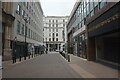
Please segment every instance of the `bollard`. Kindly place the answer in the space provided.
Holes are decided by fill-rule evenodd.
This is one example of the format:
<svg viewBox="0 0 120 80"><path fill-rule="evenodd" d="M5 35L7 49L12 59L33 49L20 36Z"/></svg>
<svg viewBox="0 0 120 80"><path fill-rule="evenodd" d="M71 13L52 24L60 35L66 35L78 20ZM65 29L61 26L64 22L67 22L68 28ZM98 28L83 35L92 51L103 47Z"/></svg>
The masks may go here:
<svg viewBox="0 0 120 80"><path fill-rule="evenodd" d="M68 62L70 62L70 55L68 55Z"/></svg>
<svg viewBox="0 0 120 80"><path fill-rule="evenodd" d="M28 57L30 60L30 53Z"/></svg>
<svg viewBox="0 0 120 80"><path fill-rule="evenodd" d="M19 61L21 61L21 57L20 55Z"/></svg>

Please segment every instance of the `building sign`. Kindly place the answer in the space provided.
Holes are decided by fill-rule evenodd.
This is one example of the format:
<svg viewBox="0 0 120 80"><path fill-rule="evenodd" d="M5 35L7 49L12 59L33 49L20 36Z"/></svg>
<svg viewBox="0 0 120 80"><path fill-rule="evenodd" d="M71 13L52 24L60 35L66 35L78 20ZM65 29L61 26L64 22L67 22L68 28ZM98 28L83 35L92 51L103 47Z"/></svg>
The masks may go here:
<svg viewBox="0 0 120 80"><path fill-rule="evenodd" d="M107 24L119 18L119 14L117 14L111 17L106 20L105 20L97 25L89 28L88 31L89 32L97 29L102 27Z"/></svg>

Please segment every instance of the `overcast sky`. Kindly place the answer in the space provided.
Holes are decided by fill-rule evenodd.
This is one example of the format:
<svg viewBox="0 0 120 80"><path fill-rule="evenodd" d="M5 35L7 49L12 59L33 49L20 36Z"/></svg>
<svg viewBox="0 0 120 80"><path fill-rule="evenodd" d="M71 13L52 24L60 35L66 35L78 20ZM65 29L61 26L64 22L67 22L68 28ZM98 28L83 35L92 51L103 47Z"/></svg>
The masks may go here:
<svg viewBox="0 0 120 80"><path fill-rule="evenodd" d="M45 17L46 16L69 16L71 12L76 1L77 0L40 0Z"/></svg>

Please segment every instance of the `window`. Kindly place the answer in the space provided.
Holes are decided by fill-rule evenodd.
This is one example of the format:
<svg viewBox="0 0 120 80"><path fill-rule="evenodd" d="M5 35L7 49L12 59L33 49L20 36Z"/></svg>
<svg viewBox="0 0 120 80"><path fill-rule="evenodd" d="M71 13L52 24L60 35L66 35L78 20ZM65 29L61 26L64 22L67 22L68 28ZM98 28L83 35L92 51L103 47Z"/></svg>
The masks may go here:
<svg viewBox="0 0 120 80"><path fill-rule="evenodd" d="M51 37L51 33L49 33L49 37Z"/></svg>
<svg viewBox="0 0 120 80"><path fill-rule="evenodd" d="M23 10L22 10L22 15L23 19L25 15L25 11Z"/></svg>
<svg viewBox="0 0 120 80"><path fill-rule="evenodd" d="M56 24L56 27L58 27L58 24Z"/></svg>
<svg viewBox="0 0 120 80"><path fill-rule="evenodd" d="M51 27L51 24L49 24L49 27Z"/></svg>
<svg viewBox="0 0 120 80"><path fill-rule="evenodd" d="M54 34L53 32L53 36L54 38Z"/></svg>
<svg viewBox="0 0 120 80"><path fill-rule="evenodd" d="M20 21L17 21L17 33L20 34Z"/></svg>
<svg viewBox="0 0 120 80"><path fill-rule="evenodd" d="M53 22L54 24L54 19Z"/></svg>
<svg viewBox="0 0 120 80"><path fill-rule="evenodd" d="M64 18L63 21L64 22L65 22Z"/></svg>
<svg viewBox="0 0 120 80"><path fill-rule="evenodd" d="M56 41L58 41L58 38L56 38Z"/></svg>
<svg viewBox="0 0 120 80"><path fill-rule="evenodd" d="M29 30L28 34L29 33L28 37L30 38L30 28Z"/></svg>
<svg viewBox="0 0 120 80"><path fill-rule="evenodd" d="M19 4L18 3L16 13L20 15L21 8Z"/></svg>
<svg viewBox="0 0 120 80"><path fill-rule="evenodd" d="M51 29L49 29L49 32L51 32Z"/></svg>
<svg viewBox="0 0 120 80"><path fill-rule="evenodd" d="M51 38L49 38L49 41L51 41Z"/></svg>
<svg viewBox="0 0 120 80"><path fill-rule="evenodd" d="M51 21L52 20L49 20L49 24Z"/></svg>
<svg viewBox="0 0 120 80"><path fill-rule="evenodd" d="M58 33L56 33L56 36L58 36Z"/></svg>
<svg viewBox="0 0 120 80"><path fill-rule="evenodd" d="M58 32L58 29L56 29L56 32Z"/></svg>
<svg viewBox="0 0 120 80"><path fill-rule="evenodd" d="M54 23L53 26L54 28Z"/></svg>
<svg viewBox="0 0 120 80"><path fill-rule="evenodd" d="M54 37L53 40L54 42Z"/></svg>
<svg viewBox="0 0 120 80"><path fill-rule="evenodd" d="M24 24L22 24L22 32L21 32L23 36L24 34Z"/></svg>
<svg viewBox="0 0 120 80"><path fill-rule="evenodd" d="M56 20L56 24L58 21L59 20Z"/></svg>

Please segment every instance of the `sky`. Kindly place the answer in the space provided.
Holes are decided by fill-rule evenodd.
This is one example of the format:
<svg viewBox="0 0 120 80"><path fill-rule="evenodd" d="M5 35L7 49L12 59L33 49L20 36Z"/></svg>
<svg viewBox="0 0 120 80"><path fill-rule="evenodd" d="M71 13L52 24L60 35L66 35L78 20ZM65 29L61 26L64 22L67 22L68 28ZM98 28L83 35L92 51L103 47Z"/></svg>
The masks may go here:
<svg viewBox="0 0 120 80"><path fill-rule="evenodd" d="M43 11L45 16L69 16L71 12L76 1L77 0L40 0Z"/></svg>

